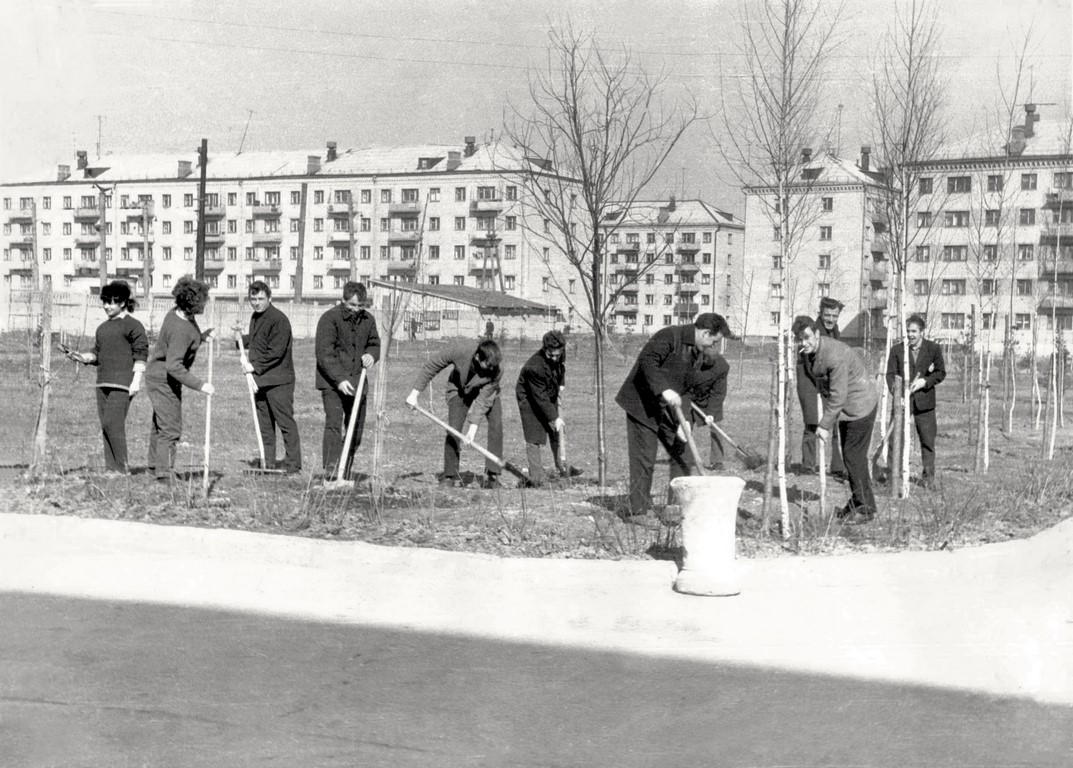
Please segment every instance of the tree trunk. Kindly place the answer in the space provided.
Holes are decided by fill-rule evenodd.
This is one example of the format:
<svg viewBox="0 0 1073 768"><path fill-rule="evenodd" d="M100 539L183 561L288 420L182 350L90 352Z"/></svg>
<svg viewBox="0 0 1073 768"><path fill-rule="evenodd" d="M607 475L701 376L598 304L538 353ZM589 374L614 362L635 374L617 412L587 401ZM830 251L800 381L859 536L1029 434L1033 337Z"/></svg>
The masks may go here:
<svg viewBox="0 0 1073 768"><path fill-rule="evenodd" d="M907 297L907 282L904 269L901 273L899 327L903 333L903 342L902 349L903 359L902 396L901 437L900 472L901 479L900 488L900 494L903 499L908 496L910 475L910 444L911 439L910 430L910 386L912 381L908 337L904 335L908 316Z"/></svg>
<svg viewBox="0 0 1073 768"><path fill-rule="evenodd" d="M1051 402L1053 389L1054 375L1054 356L1052 351L1050 358L1050 363L1044 413L1043 430L1041 437L1041 458L1048 459L1049 433L1051 422Z"/></svg>
<svg viewBox="0 0 1073 768"><path fill-rule="evenodd" d="M772 359L769 404L769 416L767 458L765 470L763 495L761 512L762 528L765 533L770 532L771 514L771 503L773 496L774 481L777 462L776 456L777 446L777 431L775 427L777 420L777 410L778 406L777 387L778 376L777 372L778 360Z"/></svg>
<svg viewBox="0 0 1073 768"><path fill-rule="evenodd" d="M605 379L604 359L605 347L602 322L597 322L594 331L594 379L596 399L596 430L598 474L598 484L602 495L607 482L606 424Z"/></svg>
<svg viewBox="0 0 1073 768"><path fill-rule="evenodd" d="M51 369L51 335L52 292L51 285L47 284L42 293L40 352L40 375L41 397L32 450L29 472L31 478L37 478L43 471L47 456L48 443L47 437Z"/></svg>
<svg viewBox="0 0 1073 768"><path fill-rule="evenodd" d="M892 393L892 419L894 423L890 436L891 448L888 469L890 488L890 497L892 501L901 497L901 475L903 435L903 416L904 412L902 396L904 390L900 387Z"/></svg>

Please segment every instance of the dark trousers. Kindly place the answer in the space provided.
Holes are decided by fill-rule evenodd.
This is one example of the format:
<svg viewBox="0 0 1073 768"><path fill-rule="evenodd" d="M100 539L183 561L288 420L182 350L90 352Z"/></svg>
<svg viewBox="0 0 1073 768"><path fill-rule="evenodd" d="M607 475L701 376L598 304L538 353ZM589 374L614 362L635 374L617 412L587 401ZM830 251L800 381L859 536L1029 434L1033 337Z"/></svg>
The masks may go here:
<svg viewBox="0 0 1073 768"><path fill-rule="evenodd" d="M544 481L545 475L542 460L542 444L526 442L526 453L529 471L529 478L532 483L538 485ZM562 472L564 468L561 463L560 448L560 436L558 431L548 430L548 436L550 443L552 456L556 469Z"/></svg>
<svg viewBox="0 0 1073 768"><path fill-rule="evenodd" d="M260 387L254 397L259 428L265 452L266 465L270 468L276 466L276 427L278 427L284 443L285 457L282 463L283 468L296 471L301 469L301 446L298 428L293 413L294 383Z"/></svg>
<svg viewBox="0 0 1073 768"><path fill-rule="evenodd" d="M875 407L867 416L851 421L839 421L838 426L844 453L845 469L849 479L851 498L846 507L867 514L875 514L877 510L869 473L868 456L876 413Z"/></svg>
<svg viewBox="0 0 1073 768"><path fill-rule="evenodd" d="M101 387L96 390L98 414L102 429L105 469L109 471L128 472L128 456L125 423L131 399L129 392L125 389Z"/></svg>
<svg viewBox="0 0 1073 768"><path fill-rule="evenodd" d="M322 443L322 465L324 470L333 477L337 474L345 437L345 432L349 425L354 405L355 398L346 396L335 389L323 389L322 399L325 416L325 422ZM345 465L343 477L349 477L352 467L354 456L362 440L366 414L367 397L363 396L358 407L357 420Z"/></svg>
<svg viewBox="0 0 1073 768"><path fill-rule="evenodd" d="M491 453L501 458L503 453L503 432L501 399L497 396L487 416L488 441L487 448ZM443 477L448 478L458 478L460 461L461 441L447 433L444 444L444 468ZM456 395L447 398L448 422L451 427L459 431L462 430L471 405ZM499 465L486 458L485 469L488 474L497 475L501 469Z"/></svg>
<svg viewBox="0 0 1073 768"><path fill-rule="evenodd" d="M709 465L722 465L725 459L725 447L721 437L714 431L708 429L711 438L710 443Z"/></svg>
<svg viewBox="0 0 1073 768"><path fill-rule="evenodd" d="M806 424L803 431L801 445L802 465L811 471L818 471L818 454L816 430L818 425L810 425ZM840 439L833 439L829 442L830 460L830 472L842 472L846 470L843 454L843 446ZM832 438L838 433L832 433Z"/></svg>
<svg viewBox="0 0 1073 768"><path fill-rule="evenodd" d="M661 419L655 431L633 417L627 414L627 441L630 479L629 494L629 508L631 516L646 514L651 504L651 491L653 470L659 445L663 445L670 458L670 479L690 474L691 459L688 454L686 442L678 440L675 426L666 418Z"/></svg>
<svg viewBox="0 0 1073 768"><path fill-rule="evenodd" d="M921 446L922 478L925 483L933 481L935 476L935 442L937 434L937 421L934 408L926 411L913 413L914 424L916 433ZM894 436L892 433L887 443L893 447L894 441ZM895 457L892 461L897 465L898 461ZM896 416L892 414L892 420Z"/></svg>
<svg viewBox="0 0 1073 768"><path fill-rule="evenodd" d="M175 379L169 376L164 380L159 380L146 378L145 383L153 408L152 422L149 441L148 461L149 467L157 477L169 477L173 470L176 447L181 437L182 425L182 385Z"/></svg>

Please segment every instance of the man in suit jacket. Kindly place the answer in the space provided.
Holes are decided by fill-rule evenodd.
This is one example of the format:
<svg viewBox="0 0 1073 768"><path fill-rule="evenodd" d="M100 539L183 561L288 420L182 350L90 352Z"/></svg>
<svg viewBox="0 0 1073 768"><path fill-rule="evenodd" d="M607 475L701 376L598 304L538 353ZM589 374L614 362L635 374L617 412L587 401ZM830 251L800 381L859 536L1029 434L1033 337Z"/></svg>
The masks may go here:
<svg viewBox="0 0 1073 768"><path fill-rule="evenodd" d="M857 516L859 522L869 522L874 518L876 506L868 469L868 451L877 408L877 398L874 385L859 354L841 341L822 335L815 320L805 315L794 319L792 331L802 354L808 357L806 368L814 383L823 376L827 382L827 393L822 394L825 408L816 430L817 439L830 443L832 435L836 428L841 438L845 466L851 490L851 498L837 516L844 519Z"/></svg>
<svg viewBox="0 0 1073 768"><path fill-rule="evenodd" d="M913 314L906 322L906 339L897 343L891 348L887 363L886 380L889 391L893 392L896 377L904 380L903 369L906 343L908 347L912 377L909 384L911 411L920 445L923 471L922 483L929 488L935 481L935 442L937 431L935 386L942 382L946 377L945 365L940 345L924 338L925 320L919 315Z"/></svg>
<svg viewBox="0 0 1073 768"><path fill-rule="evenodd" d="M717 342L724 335L730 335L725 319L716 313L705 313L698 316L692 324L671 326L656 332L644 346L616 397L616 401L627 413L627 443L630 469L629 510L624 519L631 523L649 526L654 522L647 514L651 501L652 473L658 448L661 443L670 455L670 478L689 474L690 470L685 441L679 434L679 428L669 408L682 405L682 397L693 385L695 375L701 364L703 351Z"/></svg>
<svg viewBox="0 0 1073 768"><path fill-rule="evenodd" d="M354 456L362 440L370 384L367 380L357 407L356 422L348 457L341 457L345 431L354 415L357 392L361 371L375 365L380 355L380 341L374 317L364 308L367 298L367 290L364 284L349 280L343 286L343 301L325 312L318 321L315 340L315 387L321 392L325 418L322 446L322 464L327 476L336 474L340 459L344 462L344 478L349 476Z"/></svg>
<svg viewBox="0 0 1073 768"><path fill-rule="evenodd" d="M717 423L723 420L723 407L727 391L727 383L730 366L714 345L704 350L701 366L694 376L694 382L688 394L693 403L704 411L705 416L701 417L694 412L692 416L693 423L697 426ZM725 458L725 447L721 438L714 431L706 430L710 432L711 440L708 469L714 471L722 471Z"/></svg>
<svg viewBox="0 0 1073 768"><path fill-rule="evenodd" d="M452 344L439 354L430 358L418 374L406 403L412 407L417 405L419 394L441 370L451 367L446 390L449 426L464 434L467 445L472 443L481 420L486 418L488 423L488 451L501 458L503 451L502 409L500 394L501 370L501 354L498 345L490 339L483 338L478 342L462 340ZM461 442L451 434L446 434L444 448L444 470L440 483L441 487L456 487L460 480L459 471ZM499 487L500 466L487 458L485 488Z"/></svg>
<svg viewBox="0 0 1073 768"><path fill-rule="evenodd" d="M550 440L552 456L557 470L563 475L568 475L568 469L562 465L560 454L560 433L564 426L559 409L560 392L565 383L565 364L564 359L565 339L560 331L552 330L543 335L541 349L531 356L520 371L515 392L521 418L529 471L529 484L533 487L540 487L545 480L541 454L543 445Z"/></svg>
<svg viewBox="0 0 1073 768"><path fill-rule="evenodd" d="M796 384L804 425L801 443L801 464L804 472L816 472L818 468L818 459L816 449L816 430L820 420L818 396L826 390L826 381L820 378L815 379L805 368L807 362L805 356L798 354L796 368ZM841 338L838 323L840 313L844 305L832 297L822 297L816 321L818 330L821 335L837 339ZM845 470L840 443L836 435L830 446L830 474L842 474Z"/></svg>

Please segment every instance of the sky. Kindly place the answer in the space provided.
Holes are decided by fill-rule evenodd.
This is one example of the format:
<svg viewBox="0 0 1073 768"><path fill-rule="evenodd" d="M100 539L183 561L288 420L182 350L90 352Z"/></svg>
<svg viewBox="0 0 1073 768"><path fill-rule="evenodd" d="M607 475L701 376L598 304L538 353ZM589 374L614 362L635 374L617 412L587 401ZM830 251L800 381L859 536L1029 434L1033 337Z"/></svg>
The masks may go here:
<svg viewBox="0 0 1073 768"><path fill-rule="evenodd" d="M651 186L649 197L699 197L740 215L744 199L718 148L726 130L720 105L740 81L741 57L737 52L739 0L511 0L418 0L414 2L319 0L4 0L0 5L0 22L7 33L0 57L0 180L11 180L73 162L75 149L107 153L191 152L206 137L210 153L244 150L317 150L333 139L340 147L411 144L461 144L465 135L498 136L509 104L525 107L531 70L545 63L548 26L570 20L578 29L593 30L606 50L630 49L649 71L665 71L667 100L695 97L710 120L693 125ZM1073 0L943 0L938 7L943 46L942 71L949 85L948 135L957 139L985 124L998 103L999 72L1009 73L1017 49L1032 29L1028 60L1043 118L1068 116L1073 85ZM893 0L846 0L838 47L827 76L822 113L844 156L856 158L861 144L871 143L869 90L880 38L892 14Z"/></svg>

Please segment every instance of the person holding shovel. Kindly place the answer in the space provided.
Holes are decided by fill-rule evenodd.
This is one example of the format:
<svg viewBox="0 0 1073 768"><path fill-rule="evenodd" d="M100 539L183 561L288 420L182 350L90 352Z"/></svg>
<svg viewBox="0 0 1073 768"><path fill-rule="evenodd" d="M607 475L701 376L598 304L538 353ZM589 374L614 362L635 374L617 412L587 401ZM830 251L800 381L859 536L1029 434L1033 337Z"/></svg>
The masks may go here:
<svg viewBox="0 0 1073 768"><path fill-rule="evenodd" d="M364 307L367 299L367 290L364 284L348 280L343 286L343 301L323 314L318 322L315 340L316 373L315 386L321 393L325 419L322 447L322 466L329 477L336 475L341 457L345 432L356 412L357 421L341 478L349 477L354 455L361 442L365 422L368 384L360 394L360 402L356 403L361 372L375 365L380 356L380 342L375 319Z"/></svg>
<svg viewBox="0 0 1073 768"><path fill-rule="evenodd" d="M727 392L727 383L730 366L714 345L703 350L700 368L695 374L693 385L688 393L692 403L699 407L705 414L703 419L694 410L692 414L694 423L698 426L702 424L709 425L723 421L723 406ZM706 468L711 471L722 471L724 467L725 449L722 438L715 431L709 430L711 435L709 462Z"/></svg>
<svg viewBox="0 0 1073 768"><path fill-rule="evenodd" d="M242 339L247 354L242 361L244 371L253 375L256 391L254 395L258 425L262 438L265 454L266 469L277 469L275 432L277 425L284 444L285 456L278 468L287 474L300 472L302 466L300 436L294 416L294 392L296 379L292 353L292 331L288 317L271 303L272 291L265 281L257 280L248 286L248 300L253 311L249 323L249 331ZM241 332L241 326L236 326L236 331Z"/></svg>
<svg viewBox="0 0 1073 768"><path fill-rule="evenodd" d="M94 349L90 352L82 353L70 351L65 352L68 358L80 363L97 367L96 393L98 414L102 429L105 467L106 472L127 474L129 470L125 423L131 401L140 389L150 346L144 327L132 314L134 306L129 285L122 281L113 281L101 290L101 303L108 319L96 329Z"/></svg>
<svg viewBox="0 0 1073 768"><path fill-rule="evenodd" d="M167 313L161 325L156 343L149 357L145 375L146 388L153 407L152 423L149 441L148 464L157 481L171 481L174 477L175 450L182 434L182 387L186 387L210 396L214 394L212 382L205 382L190 372L201 343L213 336L213 328L202 332L195 317L203 312L208 299L209 289L207 285L186 275L178 280L172 291L176 306Z"/></svg>
<svg viewBox="0 0 1073 768"><path fill-rule="evenodd" d="M818 469L817 443L816 431L821 419L818 397L826 391L827 383L825 379L813 376L806 368L808 362L803 355L798 355L796 367L796 386L804 425L801 442L801 460L800 471L804 473L815 473ZM833 297L822 297L815 323L821 336L840 339L840 332L838 324L840 313L844 305ZM830 474L834 476L844 476L845 470L840 441L836 434L830 443Z"/></svg>
<svg viewBox="0 0 1073 768"><path fill-rule="evenodd" d="M663 445L670 457L671 479L690 474L690 461L683 426L676 423L676 417L667 409L682 406L682 396L690 390L701 365L703 352L730 332L725 319L716 313L702 313L691 324L671 326L657 331L644 346L616 397L616 402L626 411L630 482L628 498L628 509L622 516L625 522L650 527L656 523L650 515L652 474L659 445Z"/></svg>
<svg viewBox="0 0 1073 768"><path fill-rule="evenodd" d="M478 342L458 341L430 359L418 374L406 403L412 408L417 406L419 395L439 372L450 367L446 393L449 426L464 434L466 445L471 444L482 419L488 419L488 450L496 456L503 456L502 408L500 394L501 374L501 352L495 341L485 338ZM444 445L444 468L440 487L456 487L460 481L459 472L461 441L448 432ZM501 465L486 457L484 488L498 488Z"/></svg>
<svg viewBox="0 0 1073 768"><path fill-rule="evenodd" d="M552 457L559 474L567 477L570 470L562 465L560 454L560 434L565 425L559 411L560 393L564 385L565 375L565 363L564 359L565 339L561 332L552 329L543 336L541 349L530 357L520 371L515 391L521 418L529 472L529 487L538 487L544 484L545 477L541 456L543 443L550 441Z"/></svg>

